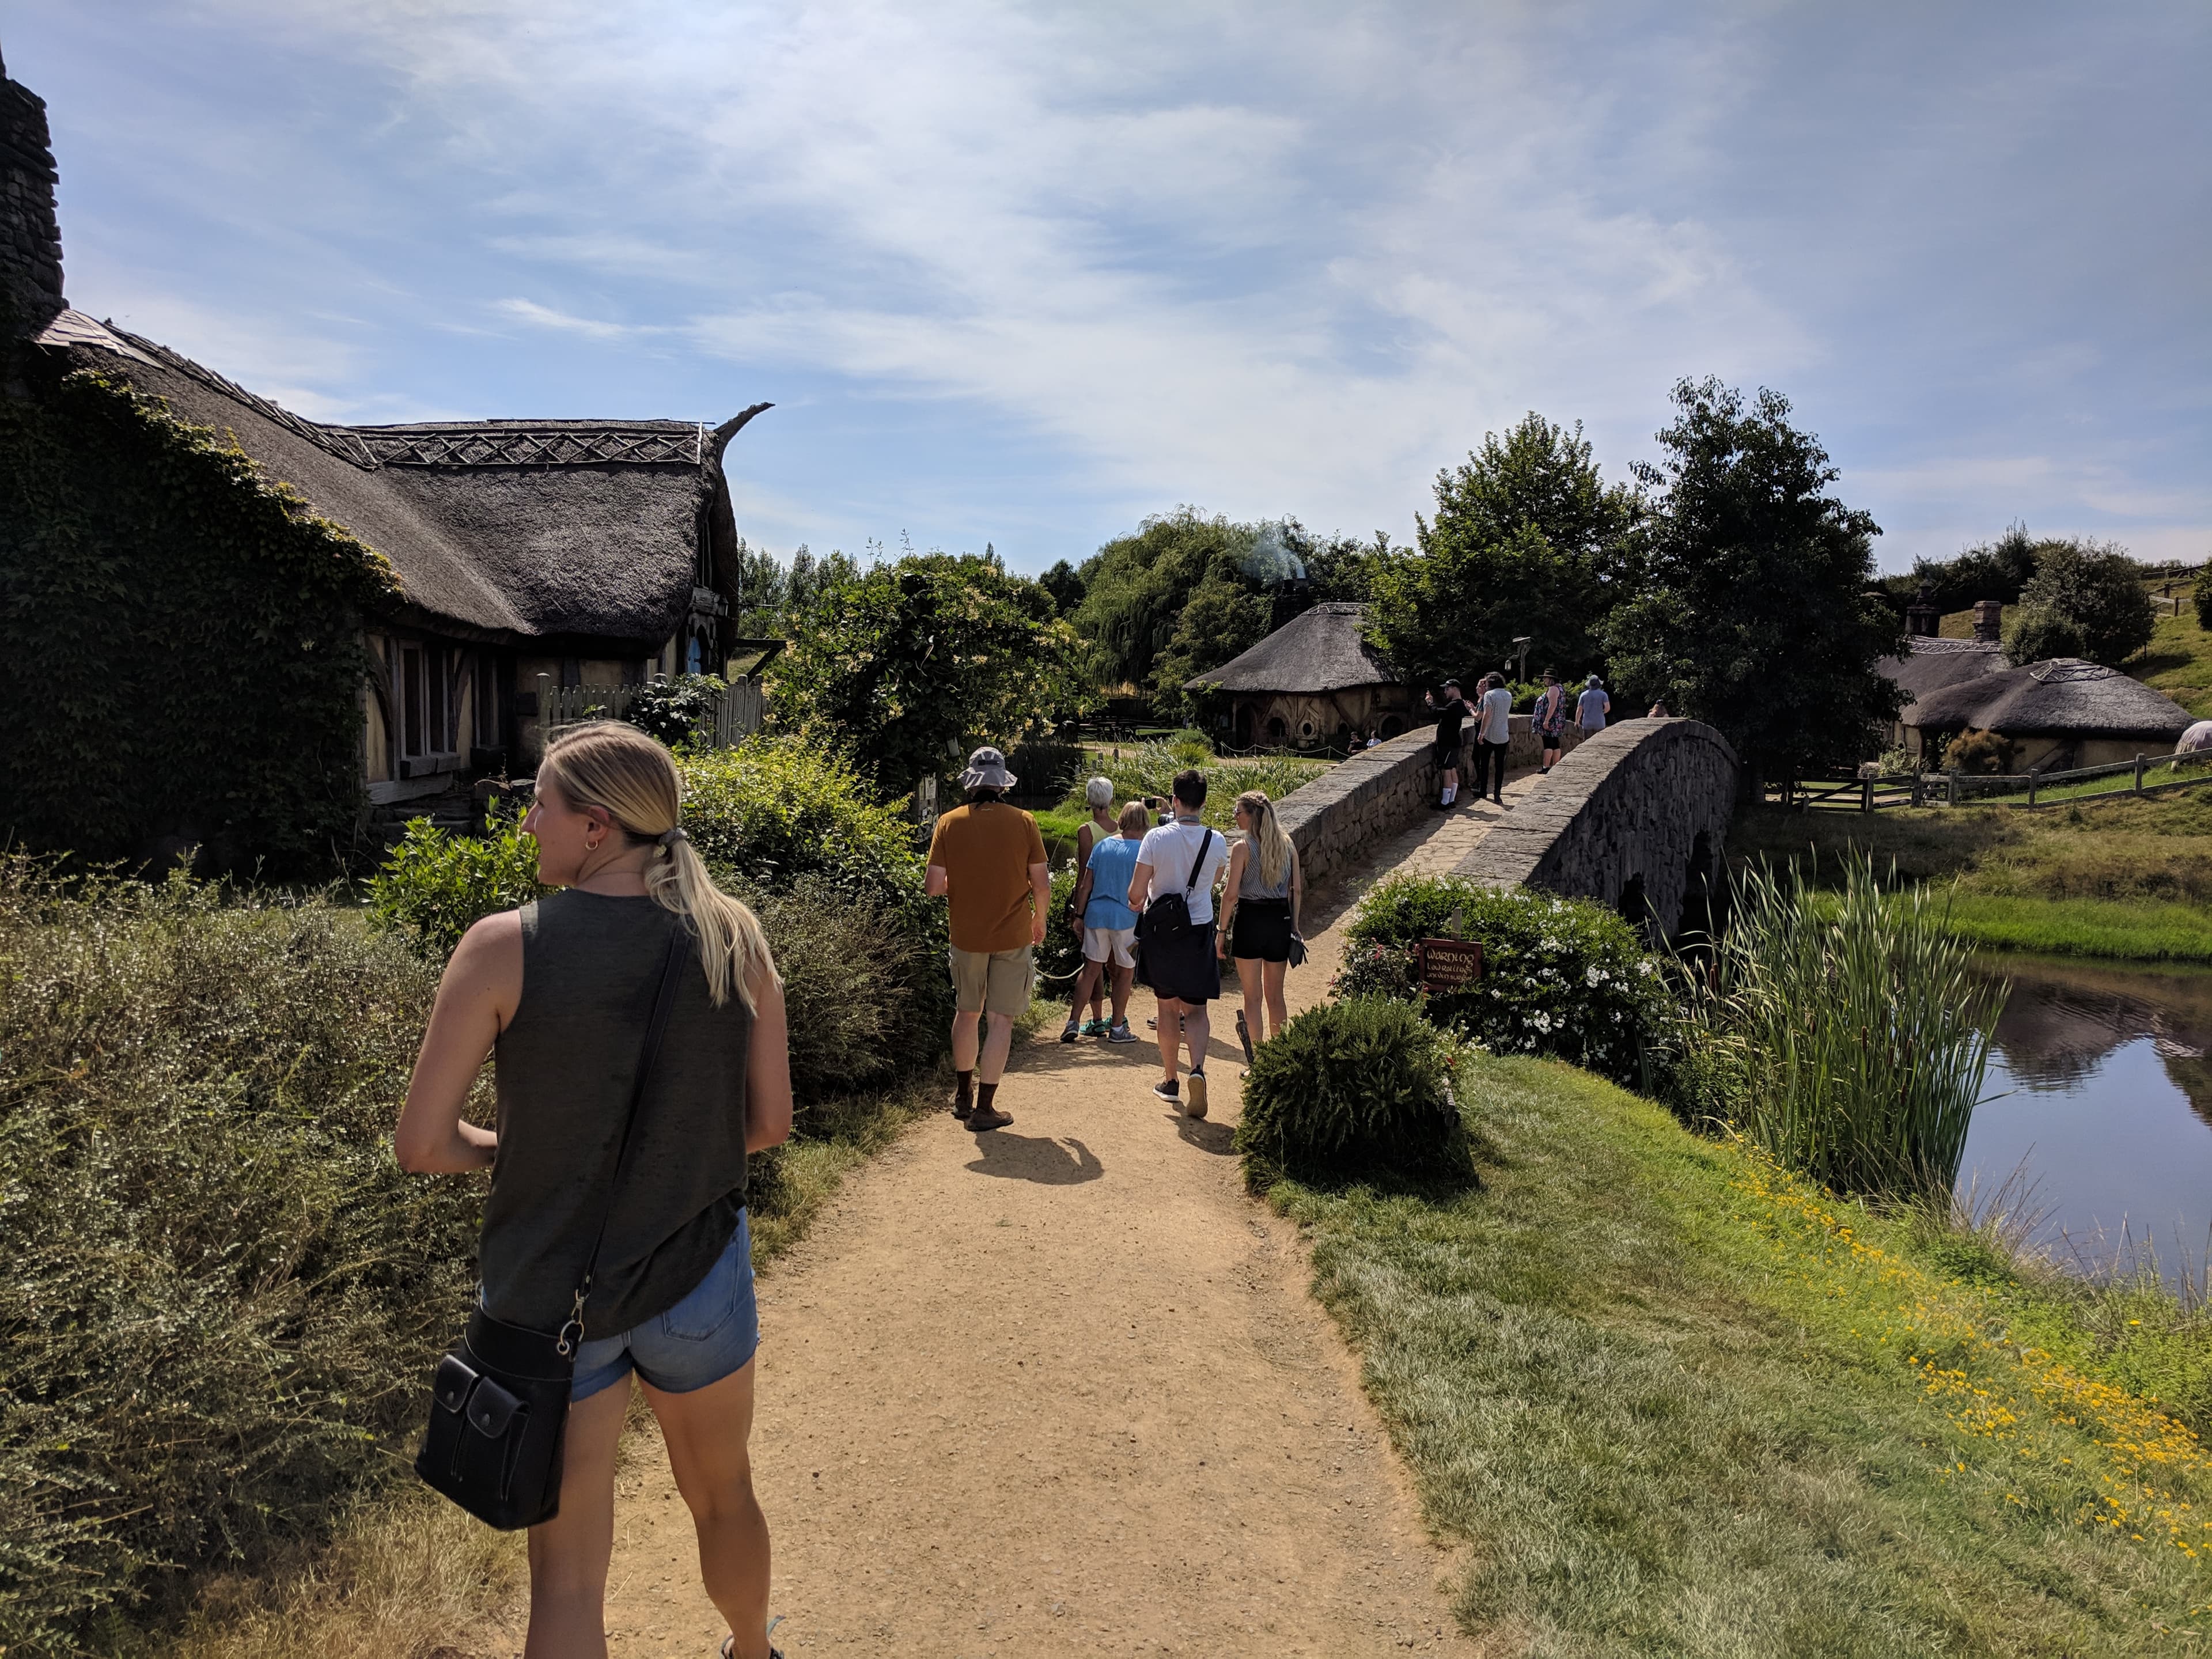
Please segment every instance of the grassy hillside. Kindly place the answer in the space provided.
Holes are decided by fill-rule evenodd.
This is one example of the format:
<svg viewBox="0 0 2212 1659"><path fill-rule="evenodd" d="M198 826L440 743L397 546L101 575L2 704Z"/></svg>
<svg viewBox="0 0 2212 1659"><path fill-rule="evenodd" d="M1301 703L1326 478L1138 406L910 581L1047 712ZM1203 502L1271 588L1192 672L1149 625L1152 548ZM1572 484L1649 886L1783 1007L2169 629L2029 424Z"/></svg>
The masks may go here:
<svg viewBox="0 0 2212 1659"><path fill-rule="evenodd" d="M1651 1104L1555 1062L1481 1060L1465 1091L1485 1185L1456 1194L1325 1191L1285 1183L1270 1194L1313 1238L1317 1291L1362 1354L1364 1374L1439 1536L1467 1545L1456 1612L1502 1650L1543 1656L2124 1655L2203 1651L2212 1597L2212 1462L2192 1430L2212 1404L2205 1326L2151 1291L2098 1293L2014 1272L1986 1245L1937 1227L1881 1218L1805 1187L1733 1146L1696 1138Z"/></svg>
<svg viewBox="0 0 2212 1659"><path fill-rule="evenodd" d="M2212 635L2199 626L2192 608L2185 601L2180 616L2160 619L2149 647L2126 665L2127 672L2168 696L2198 717L2212 717Z"/></svg>

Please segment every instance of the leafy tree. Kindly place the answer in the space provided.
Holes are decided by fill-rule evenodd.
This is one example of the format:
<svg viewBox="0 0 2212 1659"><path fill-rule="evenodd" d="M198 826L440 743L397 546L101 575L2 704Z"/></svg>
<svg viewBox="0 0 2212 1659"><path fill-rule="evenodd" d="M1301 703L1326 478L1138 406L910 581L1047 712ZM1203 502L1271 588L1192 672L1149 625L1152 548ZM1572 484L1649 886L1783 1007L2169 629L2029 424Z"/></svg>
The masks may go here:
<svg viewBox="0 0 2212 1659"><path fill-rule="evenodd" d="M1747 784L1853 763L1878 750L1880 728L1896 716L1902 693L1877 665L1904 650L1899 619L1869 590L1875 577L1870 540L1880 530L1870 516L1827 493L1840 475L1814 436L1790 425L1788 399L1764 387L1748 408L1741 392L1712 379L1675 386L1676 420L1657 435L1665 459L1636 471L1653 498L1653 516L1639 535L1634 592L1611 613L1602 634L1627 707L1660 696L1674 712L1711 722L1727 736L1745 766Z"/></svg>
<svg viewBox="0 0 2212 1659"><path fill-rule="evenodd" d="M1224 558L1233 571L1257 540L1257 526L1234 525L1220 515L1207 517L1187 505L1169 514L1146 518L1137 533L1108 542L1081 569L1086 592L1073 618L1077 632L1094 647L1097 675L1104 685L1147 685L1153 682L1156 659L1171 641L1178 619L1193 589Z"/></svg>
<svg viewBox="0 0 2212 1659"><path fill-rule="evenodd" d="M1418 553L1394 556L1380 547L1373 562L1370 638L1411 678L1429 682L1506 660L1516 637L1528 636L1530 663L1568 670L1595 659L1595 631L1618 596L1625 540L1643 511L1632 489L1604 485L1579 422L1571 430L1531 412L1502 436L1492 432L1462 465L1437 474L1435 520L1418 519Z"/></svg>
<svg viewBox="0 0 2212 1659"><path fill-rule="evenodd" d="M1254 591L1233 568L1218 565L1189 594L1168 646L1155 660L1153 702L1157 708L1193 725L1202 725L1219 709L1218 695L1185 690L1187 683L1231 661L1272 631L1273 606L1267 595Z"/></svg>
<svg viewBox="0 0 2212 1659"><path fill-rule="evenodd" d="M2212 631L2212 560L2209 560L2199 570L2191 586L2191 598L2200 628Z"/></svg>
<svg viewBox="0 0 2212 1659"><path fill-rule="evenodd" d="M1082 574L1064 557L1047 569L1039 580L1041 584L1052 597L1057 611L1061 616L1072 616L1083 601L1087 585Z"/></svg>
<svg viewBox="0 0 2212 1659"><path fill-rule="evenodd" d="M777 724L849 750L887 795L899 795L978 742L1008 744L1084 702L1079 643L1041 584L1006 572L995 559L932 550L840 575L793 615L792 645L769 670Z"/></svg>
<svg viewBox="0 0 2212 1659"><path fill-rule="evenodd" d="M2035 569L2038 546L2022 523L2015 522L1994 541L1968 547L1948 561L1917 559L1911 573L1889 578L1884 584L1899 606L1912 603L1923 582L1929 586L1931 601L1940 612L1948 614L1966 609L1981 599L1996 599L2008 605L2016 604Z"/></svg>
<svg viewBox="0 0 2212 1659"><path fill-rule="evenodd" d="M2020 607L2006 627L2005 647L2008 659L2016 665L2066 655L2116 665L2148 644L2155 626L2154 606L2134 561L2115 544L2063 539L2038 545L2034 575L2021 591Z"/></svg>

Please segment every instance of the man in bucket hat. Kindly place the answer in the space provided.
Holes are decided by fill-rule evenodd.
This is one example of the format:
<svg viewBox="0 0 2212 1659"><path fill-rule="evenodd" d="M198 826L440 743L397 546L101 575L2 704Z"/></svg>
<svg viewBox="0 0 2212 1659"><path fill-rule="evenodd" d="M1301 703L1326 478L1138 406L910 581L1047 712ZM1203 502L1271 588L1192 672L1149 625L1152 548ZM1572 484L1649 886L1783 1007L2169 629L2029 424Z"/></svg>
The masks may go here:
<svg viewBox="0 0 2212 1659"><path fill-rule="evenodd" d="M999 749L985 745L974 750L962 780L968 801L938 818L928 854L925 891L949 899L951 971L957 995L951 1036L957 1083L953 1114L976 1132L1003 1127L1014 1121L994 1104L1008 1054L1013 1022L1029 1006L1033 988L1033 949L1045 939L1050 876L1040 832L1032 816L1002 799L1016 781Z"/></svg>

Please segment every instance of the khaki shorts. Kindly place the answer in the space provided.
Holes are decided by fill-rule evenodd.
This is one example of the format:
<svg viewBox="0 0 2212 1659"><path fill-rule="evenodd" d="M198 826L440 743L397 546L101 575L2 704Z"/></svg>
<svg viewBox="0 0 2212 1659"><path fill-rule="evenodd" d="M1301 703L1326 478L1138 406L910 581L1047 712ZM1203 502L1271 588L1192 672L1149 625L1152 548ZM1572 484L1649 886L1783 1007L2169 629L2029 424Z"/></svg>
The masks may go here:
<svg viewBox="0 0 2212 1659"><path fill-rule="evenodd" d="M948 953L958 1011L964 1013L981 1012L1012 1018L1025 1013L1031 1000L1034 981L1033 947L1026 945L1018 949L992 952L972 952L951 946Z"/></svg>
<svg viewBox="0 0 2212 1659"><path fill-rule="evenodd" d="M1134 968L1135 928L1116 929L1085 927L1083 931L1084 953L1088 961L1125 969Z"/></svg>

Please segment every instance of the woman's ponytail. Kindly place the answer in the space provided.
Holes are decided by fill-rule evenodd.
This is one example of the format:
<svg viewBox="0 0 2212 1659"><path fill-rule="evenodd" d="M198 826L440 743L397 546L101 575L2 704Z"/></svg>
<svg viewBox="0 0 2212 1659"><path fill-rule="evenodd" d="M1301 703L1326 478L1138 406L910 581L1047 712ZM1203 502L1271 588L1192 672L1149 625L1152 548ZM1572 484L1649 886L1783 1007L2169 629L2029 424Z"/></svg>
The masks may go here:
<svg viewBox="0 0 2212 1659"><path fill-rule="evenodd" d="M1270 799L1264 791L1252 790L1239 795L1236 805L1246 817L1250 826L1249 836L1255 866L1261 886L1271 889L1281 884L1293 849L1288 835L1282 830Z"/></svg>
<svg viewBox="0 0 2212 1659"><path fill-rule="evenodd" d="M757 971L780 983L765 934L750 908L717 888L680 823L681 777L667 750L640 730L619 722L601 720L567 728L550 739L539 770L540 781L550 781L571 808L600 807L631 842L657 843L644 873L648 894L665 908L687 919L700 946L702 965L713 1003L725 1005L733 988L746 1009L754 1009L751 981Z"/></svg>

